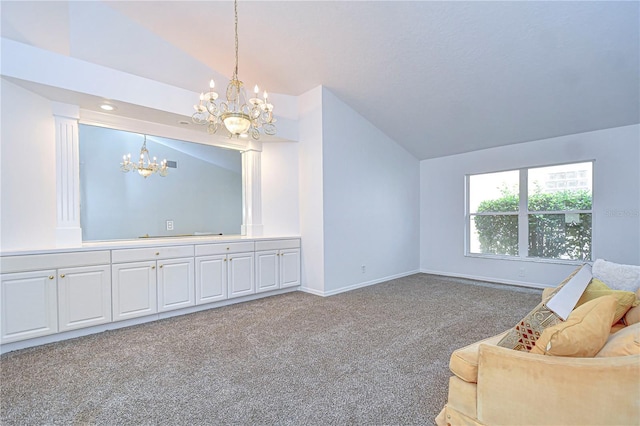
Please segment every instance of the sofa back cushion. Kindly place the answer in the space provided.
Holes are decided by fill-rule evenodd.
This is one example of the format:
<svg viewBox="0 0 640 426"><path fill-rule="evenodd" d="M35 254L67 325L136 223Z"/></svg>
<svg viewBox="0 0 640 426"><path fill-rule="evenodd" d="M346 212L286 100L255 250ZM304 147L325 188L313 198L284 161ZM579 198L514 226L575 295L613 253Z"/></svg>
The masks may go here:
<svg viewBox="0 0 640 426"><path fill-rule="evenodd" d="M617 332L610 335L602 349L597 353L596 357L612 357L632 355L640 355L640 323L635 323L635 324L628 326Z"/></svg>

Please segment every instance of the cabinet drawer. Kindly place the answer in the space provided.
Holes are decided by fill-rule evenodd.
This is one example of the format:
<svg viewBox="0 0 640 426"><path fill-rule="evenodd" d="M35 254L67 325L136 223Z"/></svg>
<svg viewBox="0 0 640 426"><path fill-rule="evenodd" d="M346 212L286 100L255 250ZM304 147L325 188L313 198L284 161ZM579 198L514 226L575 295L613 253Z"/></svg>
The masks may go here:
<svg viewBox="0 0 640 426"><path fill-rule="evenodd" d="M197 245L195 248L195 255L198 256L214 255L232 253L253 252L255 246L254 242L233 242L231 243L209 244Z"/></svg>
<svg viewBox="0 0 640 426"><path fill-rule="evenodd" d="M91 251L29 255L4 256L0 258L0 269L4 273L21 272L48 269L54 269L81 266L108 264L110 263L110 252L107 250L103 251Z"/></svg>
<svg viewBox="0 0 640 426"><path fill-rule="evenodd" d="M300 248L300 239L288 239L284 240L276 240L256 241L255 246L255 251L272 250Z"/></svg>
<svg viewBox="0 0 640 426"><path fill-rule="evenodd" d="M172 246L131 249L112 250L112 262L117 263L162 259L194 256L194 245L187 245L185 246Z"/></svg>

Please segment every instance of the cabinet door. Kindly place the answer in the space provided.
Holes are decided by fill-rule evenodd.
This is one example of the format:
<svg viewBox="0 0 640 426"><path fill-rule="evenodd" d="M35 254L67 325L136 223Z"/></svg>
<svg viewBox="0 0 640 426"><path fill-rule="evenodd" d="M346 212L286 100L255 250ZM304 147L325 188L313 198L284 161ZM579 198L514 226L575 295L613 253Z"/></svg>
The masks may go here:
<svg viewBox="0 0 640 426"><path fill-rule="evenodd" d="M276 250L271 250L267 251L255 252L256 292L262 292L277 289L279 288L279 276L278 272L279 266L279 252Z"/></svg>
<svg viewBox="0 0 640 426"><path fill-rule="evenodd" d="M96 266L62 269L58 270L58 309L59 331L65 331L111 322L111 281L110 268L107 264L102 266Z"/></svg>
<svg viewBox="0 0 640 426"><path fill-rule="evenodd" d="M156 261L148 261L146 262L141 262L118 264L112 265L112 292L113 320L115 321L138 317L152 314L157 312L156 271Z"/></svg>
<svg viewBox="0 0 640 426"><path fill-rule="evenodd" d="M280 251L280 288L292 287L300 285L300 249L287 249Z"/></svg>
<svg viewBox="0 0 640 426"><path fill-rule="evenodd" d="M208 256L196 257L196 304L203 304L227 299L227 255L216 255L214 256Z"/></svg>
<svg viewBox="0 0 640 426"><path fill-rule="evenodd" d="M5 274L1 276L0 308L1 312L1 342L6 343L57 333L57 297L56 270L45 270L23 273Z"/></svg>
<svg viewBox="0 0 640 426"><path fill-rule="evenodd" d="M229 286L228 293L229 298L247 295L255 293L254 274L254 253L237 253L228 255L228 282Z"/></svg>
<svg viewBox="0 0 640 426"><path fill-rule="evenodd" d="M194 262L193 258L185 258L181 259L175 259L161 260L157 261L158 267L158 310L162 312L195 305L195 291L194 268Z"/></svg>

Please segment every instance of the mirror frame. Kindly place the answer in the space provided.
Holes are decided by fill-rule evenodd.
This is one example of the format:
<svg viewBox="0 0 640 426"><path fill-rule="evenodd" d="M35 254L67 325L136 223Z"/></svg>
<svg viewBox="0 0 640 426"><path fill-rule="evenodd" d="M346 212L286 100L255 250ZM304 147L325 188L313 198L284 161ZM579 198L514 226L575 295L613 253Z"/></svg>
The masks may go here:
<svg viewBox="0 0 640 426"><path fill-rule="evenodd" d="M82 109L75 105L52 102L52 107L55 123L56 137L56 198L57 206L56 229L56 247L81 247L104 243L83 242L80 218L79 176L78 127L80 123L95 126L104 127L136 133L148 134L195 143L210 145L233 149L240 151L242 160L242 214L241 237L254 237L263 236L261 188L261 161L262 143L258 141L227 138L223 136L210 135L205 132L134 119ZM139 240L117 240L122 242Z"/></svg>

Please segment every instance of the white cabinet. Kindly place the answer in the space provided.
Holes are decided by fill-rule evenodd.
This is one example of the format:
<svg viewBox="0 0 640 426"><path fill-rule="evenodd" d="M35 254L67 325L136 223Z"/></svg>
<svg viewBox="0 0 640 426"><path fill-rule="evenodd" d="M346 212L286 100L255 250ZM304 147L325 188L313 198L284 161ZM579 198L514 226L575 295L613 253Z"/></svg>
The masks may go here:
<svg viewBox="0 0 640 426"><path fill-rule="evenodd" d="M227 299L227 291L228 287L227 280L227 254L222 255L202 256L196 258L196 304L204 304Z"/></svg>
<svg viewBox="0 0 640 426"><path fill-rule="evenodd" d="M187 246L177 246L114 250L112 254L113 262L127 262L125 263L114 263L112 267L113 321L144 316L160 312L168 311L195 305L194 270L194 248L191 244Z"/></svg>
<svg viewBox="0 0 640 426"><path fill-rule="evenodd" d="M1 331L0 342L5 343L12 342L105 323L111 321L111 306L110 251L103 251L33 254L1 257L2 276L0 302Z"/></svg>
<svg viewBox="0 0 640 426"><path fill-rule="evenodd" d="M160 312L172 310L195 305L194 270L194 259L192 258L186 258L162 260L157 261L157 268L158 309Z"/></svg>
<svg viewBox="0 0 640 426"><path fill-rule="evenodd" d="M112 294L113 320L116 321L148 315L152 314L157 312L156 271L156 261L147 261L145 262L137 262L112 265Z"/></svg>
<svg viewBox="0 0 640 426"><path fill-rule="evenodd" d="M301 261L301 253L299 248L287 249L280 250L279 267L280 265L280 288L285 288L299 286L301 273L300 267Z"/></svg>
<svg viewBox="0 0 640 426"><path fill-rule="evenodd" d="M256 291L261 292L290 287L300 286L300 255L299 240L294 240L260 241L256 243Z"/></svg>
<svg viewBox="0 0 640 426"><path fill-rule="evenodd" d="M228 298L238 297L255 293L254 270L254 252L249 253L238 253L228 255Z"/></svg>
<svg viewBox="0 0 640 426"><path fill-rule="evenodd" d="M2 274L1 279L1 319L1 342L5 343L52 334L58 332L57 293L56 270L44 270L31 272Z"/></svg>
<svg viewBox="0 0 640 426"><path fill-rule="evenodd" d="M197 245L195 249L196 261L196 304L203 304L235 297L238 297L255 293L254 266L254 242L235 242L231 243Z"/></svg>
<svg viewBox="0 0 640 426"><path fill-rule="evenodd" d="M109 265L100 265L83 267L58 269L58 317L59 331L66 331L96 325L107 323L111 321L111 273Z"/></svg>

